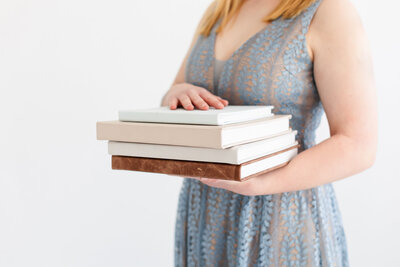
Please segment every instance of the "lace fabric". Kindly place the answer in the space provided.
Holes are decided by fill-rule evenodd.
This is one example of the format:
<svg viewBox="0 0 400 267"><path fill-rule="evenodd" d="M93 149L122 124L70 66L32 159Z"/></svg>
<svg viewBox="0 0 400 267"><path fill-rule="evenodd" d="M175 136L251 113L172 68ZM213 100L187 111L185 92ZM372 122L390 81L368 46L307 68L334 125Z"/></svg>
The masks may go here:
<svg viewBox="0 0 400 267"><path fill-rule="evenodd" d="M216 82L218 81L222 71L223 67L225 63L225 60L221 60L215 59L214 64L214 88L218 89L217 88L217 86Z"/></svg>
<svg viewBox="0 0 400 267"><path fill-rule="evenodd" d="M346 241L339 210L332 185L328 184L311 189L272 195L246 196L207 186L196 180L187 178L183 180L179 199L175 230L175 266L341 266L348 266ZM208 37L199 37L189 57L185 73L186 82L206 88L215 94L229 100L230 105L273 105L275 114L292 114L291 127L297 131L301 151L309 148L315 145L315 131L319 124L323 110L313 76L313 64L307 52L305 36L312 18L321 0L318 0L297 17L290 19L278 18L250 38L224 63L220 77L214 79L214 46L216 25Z"/></svg>

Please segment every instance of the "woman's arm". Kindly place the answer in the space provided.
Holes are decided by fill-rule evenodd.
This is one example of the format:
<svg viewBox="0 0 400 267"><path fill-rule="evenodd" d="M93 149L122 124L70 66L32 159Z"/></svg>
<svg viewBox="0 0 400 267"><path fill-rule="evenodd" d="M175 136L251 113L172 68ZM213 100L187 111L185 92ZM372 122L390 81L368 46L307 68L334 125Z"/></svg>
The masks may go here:
<svg viewBox="0 0 400 267"><path fill-rule="evenodd" d="M197 32L198 32L202 19L197 26L195 32L194 36L192 38L189 48L186 53L182 62L179 68L174 80L171 85L170 88L163 97L161 101L161 106L165 106L169 104L168 103L166 100L166 97L169 92L174 85L184 83L184 74L187 62L187 60L191 51L193 48L198 38L198 36Z"/></svg>
<svg viewBox="0 0 400 267"><path fill-rule="evenodd" d="M209 14L213 10L215 1L210 4L203 16L198 24L193 37L189 48L183 60L176 76L170 88L163 97L161 101L161 106L168 106L172 109L176 109L180 105L189 110L193 110L195 106L200 109L208 109L209 105L218 108L222 108L228 104L228 101L223 99L219 96L215 96L204 88L203 88L186 83L184 83L184 74L187 62L188 57L196 42L198 38L198 31L204 20Z"/></svg>
<svg viewBox="0 0 400 267"><path fill-rule="evenodd" d="M323 0L313 20L307 39L312 51L314 60L314 75L319 94L326 113L330 129L331 137L317 145L304 151L294 158L284 167L241 183L209 179L200 179L205 183L212 186L221 187L241 194L250 195L270 194L307 189L347 177L369 168L374 163L377 146L377 107L371 59L367 41L359 17L351 4L346 0Z"/></svg>

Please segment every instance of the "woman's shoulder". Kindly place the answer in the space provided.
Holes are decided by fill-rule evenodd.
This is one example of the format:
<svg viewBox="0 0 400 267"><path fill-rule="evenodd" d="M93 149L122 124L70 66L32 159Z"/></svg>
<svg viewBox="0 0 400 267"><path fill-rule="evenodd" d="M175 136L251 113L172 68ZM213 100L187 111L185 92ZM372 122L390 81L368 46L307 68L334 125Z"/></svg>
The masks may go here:
<svg viewBox="0 0 400 267"><path fill-rule="evenodd" d="M310 46L313 51L323 48L325 49L327 45L342 46L347 46L351 47L350 43L367 44L361 19L356 9L349 0L321 0L321 1L312 19L307 36Z"/></svg>
<svg viewBox="0 0 400 267"><path fill-rule="evenodd" d="M315 13L310 25L310 31L318 35L326 35L328 36L332 34L347 35L353 31L363 30L361 19L356 9L352 3L348 0L321 0L321 2Z"/></svg>

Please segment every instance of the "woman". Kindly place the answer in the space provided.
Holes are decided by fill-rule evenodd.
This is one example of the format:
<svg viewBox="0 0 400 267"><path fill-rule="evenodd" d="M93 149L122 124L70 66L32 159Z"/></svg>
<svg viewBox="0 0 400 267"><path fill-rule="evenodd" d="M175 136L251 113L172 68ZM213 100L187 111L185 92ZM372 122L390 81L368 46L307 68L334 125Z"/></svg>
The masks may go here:
<svg viewBox="0 0 400 267"><path fill-rule="evenodd" d="M175 266L348 266L346 242L334 191L330 183L357 173L370 167L374 163L377 143L377 111L371 61L366 38L359 18L349 0L218 0L212 3L201 20L192 43L173 84L162 100L162 104L174 109L181 106L189 110L195 109L222 108L228 104L239 105L273 105L276 114L292 114L291 127L298 131L298 139L301 145L299 154L287 166L243 182L225 181L214 179L184 179L179 200L175 238ZM331 137L319 144L315 144L315 132L324 111L327 115Z"/></svg>

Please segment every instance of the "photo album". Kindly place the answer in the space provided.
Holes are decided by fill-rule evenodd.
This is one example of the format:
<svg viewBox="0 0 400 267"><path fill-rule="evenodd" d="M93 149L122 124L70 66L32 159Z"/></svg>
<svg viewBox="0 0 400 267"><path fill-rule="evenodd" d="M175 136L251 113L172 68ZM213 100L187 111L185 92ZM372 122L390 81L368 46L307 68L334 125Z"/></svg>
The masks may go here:
<svg viewBox="0 0 400 267"><path fill-rule="evenodd" d="M296 131L290 129L289 123L291 115L276 115L272 113L272 106L237 106L231 105L221 109L211 108L207 110L187 110L180 108L173 110L165 107L119 111L118 120L97 122L97 140L108 140L108 152L111 156L112 169L158 173L181 176L209 178L242 181L286 165L297 154L298 144L296 140Z"/></svg>

